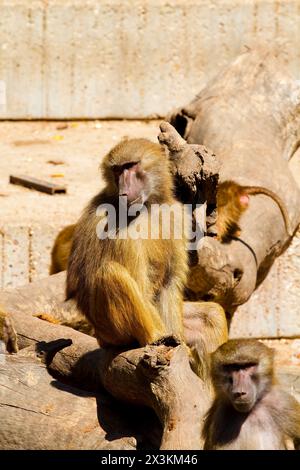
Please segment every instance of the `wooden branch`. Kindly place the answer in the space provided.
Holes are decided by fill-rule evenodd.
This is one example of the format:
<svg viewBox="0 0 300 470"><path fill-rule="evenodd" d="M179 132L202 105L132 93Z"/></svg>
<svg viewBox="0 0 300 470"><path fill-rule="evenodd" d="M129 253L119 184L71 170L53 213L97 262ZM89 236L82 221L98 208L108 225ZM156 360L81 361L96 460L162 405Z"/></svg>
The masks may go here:
<svg viewBox="0 0 300 470"><path fill-rule="evenodd" d="M1 291L0 298L0 311L14 315L15 312L22 312L34 316L46 319L47 317L55 319L66 326L78 327L80 331L90 334L92 329L83 316L78 310L74 300L65 301L65 293L66 273L62 272L52 276L24 286L19 288L12 289L5 291ZM28 345L25 339L19 338L20 347L24 347Z"/></svg>
<svg viewBox="0 0 300 470"><path fill-rule="evenodd" d="M299 84L288 75L284 63L284 54L259 48L241 55L201 92L189 105L172 113L168 118L189 145L201 144L211 149L216 155L221 164L220 181L233 180L243 185L263 186L278 194L286 205L293 229L295 231L300 221L300 191L291 173L287 163L300 144L300 102L294 98L300 94ZM241 220L241 236L226 244L207 237L202 241L190 273L188 286L191 299L209 299L219 302L229 312L233 313L237 306L247 301L255 289L265 278L273 262L288 246L290 238L286 231L283 219L277 204L269 197L258 195L251 198L250 206ZM176 154L177 166L181 160L189 162L188 150L181 140L179 149ZM190 195L194 191L194 170L192 166L190 177L192 181ZM186 188L182 187L182 197L186 196ZM188 173L184 179L188 181Z"/></svg>
<svg viewBox="0 0 300 470"><path fill-rule="evenodd" d="M172 163L172 169L175 179L176 186L179 196L184 203L199 203L216 204L216 192L219 176L220 166L221 166L214 153L210 151L204 145L188 145L184 139L179 134L172 125L167 122L162 122L160 126L161 131L158 137L160 143L165 145L169 151L170 158Z"/></svg>
<svg viewBox="0 0 300 470"><path fill-rule="evenodd" d="M9 180L11 184L21 185L22 186L52 195L60 193L66 193L66 187L62 185L55 184L51 182L41 180L31 177L24 175L11 175Z"/></svg>
<svg viewBox="0 0 300 470"><path fill-rule="evenodd" d="M157 415L162 425L163 431L160 449L198 449L202 448L201 431L204 416L208 409L211 397L210 390L191 370L186 347L170 338L157 346L150 345L144 348L122 352L111 359L106 351L104 360L97 360L103 352L98 350L94 356L94 365L104 387L116 398L123 401L152 408ZM91 356L81 358L76 367L76 371L86 370L86 359L91 363ZM79 371L79 376L83 375Z"/></svg>

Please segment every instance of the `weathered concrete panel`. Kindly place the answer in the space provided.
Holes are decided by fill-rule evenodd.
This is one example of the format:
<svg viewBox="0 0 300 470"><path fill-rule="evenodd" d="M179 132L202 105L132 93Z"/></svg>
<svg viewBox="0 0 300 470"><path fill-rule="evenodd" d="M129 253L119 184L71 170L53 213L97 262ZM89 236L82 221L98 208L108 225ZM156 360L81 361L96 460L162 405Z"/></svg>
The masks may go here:
<svg viewBox="0 0 300 470"><path fill-rule="evenodd" d="M23 285L29 282L30 278L29 274L30 270L30 263L29 248L30 244L29 239L29 230L28 226L15 226L11 225L11 226L2 227L1 230L4 234L3 240L4 246L3 245L2 276L2 288L11 288Z"/></svg>
<svg viewBox="0 0 300 470"><path fill-rule="evenodd" d="M253 294L247 303L239 307L234 316L231 326L230 333L231 337L293 337L300 337L300 227L297 233L288 249L276 260L267 277L262 284ZM292 159L289 163L290 168L295 179L300 187L300 148L294 155Z"/></svg>
<svg viewBox="0 0 300 470"><path fill-rule="evenodd" d="M31 282L33 282L40 278L48 277L51 254L51 250L58 232L64 227L62 226L44 225L42 226L34 226L30 229L31 239L31 263L30 278Z"/></svg>
<svg viewBox="0 0 300 470"><path fill-rule="evenodd" d="M0 118L62 118L147 117L153 115L163 115L174 107L187 103L213 75L238 54L257 41L267 44L278 42L287 47L287 67L300 78L300 0L154 0L52 0L48 2L41 0L0 0L0 79L6 83L6 106L0 106Z"/></svg>
<svg viewBox="0 0 300 470"><path fill-rule="evenodd" d="M248 302L240 307L234 316L231 327L230 332L231 337L287 337L300 336L300 230L288 249L282 256L277 259L272 267L270 272L262 284L253 294Z"/></svg>
<svg viewBox="0 0 300 470"><path fill-rule="evenodd" d="M280 275L279 278L279 285L280 313L278 323L278 336L288 337L293 335L300 336L300 232L297 238L293 239L293 243L283 257L279 258L278 262Z"/></svg>

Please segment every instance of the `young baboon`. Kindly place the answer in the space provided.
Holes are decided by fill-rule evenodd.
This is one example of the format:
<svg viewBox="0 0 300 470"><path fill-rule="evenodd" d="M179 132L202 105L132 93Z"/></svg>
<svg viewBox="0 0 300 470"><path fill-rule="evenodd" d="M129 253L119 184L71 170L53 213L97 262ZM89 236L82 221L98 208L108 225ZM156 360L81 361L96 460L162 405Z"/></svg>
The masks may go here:
<svg viewBox="0 0 300 470"><path fill-rule="evenodd" d="M55 274L59 272L67 269L69 255L70 253L72 242L73 237L76 225L72 224L65 227L59 232L56 238L51 252L51 256L50 275Z"/></svg>
<svg viewBox="0 0 300 470"><path fill-rule="evenodd" d="M240 236L240 231L239 222L242 215L247 209L249 205L249 196L254 195L263 194L273 199L277 204L283 217L287 233L291 236L293 235L288 213L285 205L281 198L275 193L266 188L258 186L242 186L232 181L225 181L218 185L217 198L217 219L216 223L217 229L217 238L221 241L227 242L230 238Z"/></svg>
<svg viewBox="0 0 300 470"><path fill-rule="evenodd" d="M88 205L76 226L67 272L67 297L75 297L78 307L94 326L96 338L101 346L118 345L129 345L135 342L142 346L154 342L163 336L173 334L182 338L183 330L182 312L183 302L183 290L188 269L186 247L186 242L183 236L179 239L175 239L176 224L182 221L182 206L173 198L173 188L168 159L162 147L145 139L131 139L117 144L104 159L102 166L103 176L106 182L104 190L94 197ZM120 200L126 199L129 209L134 206L141 208L124 223L117 225L114 235L106 237L98 237L99 223L106 227L108 223L107 212L102 211L102 215L97 215L97 207L105 204L114 208L118 215L120 211ZM159 210L158 238L149 237L133 239L127 232L137 230L143 233L148 232L151 225L151 209L155 203ZM174 214L169 236L164 239L162 233L163 205L172 205Z"/></svg>
<svg viewBox="0 0 300 470"><path fill-rule="evenodd" d="M231 340L221 346L212 355L211 373L215 394L215 399L207 415L203 430L203 436L205 440L205 450L275 450L286 449L288 439L293 439L295 449L300 449L300 404L290 395L276 385L273 372L273 350L256 340L248 339L241 340Z"/></svg>

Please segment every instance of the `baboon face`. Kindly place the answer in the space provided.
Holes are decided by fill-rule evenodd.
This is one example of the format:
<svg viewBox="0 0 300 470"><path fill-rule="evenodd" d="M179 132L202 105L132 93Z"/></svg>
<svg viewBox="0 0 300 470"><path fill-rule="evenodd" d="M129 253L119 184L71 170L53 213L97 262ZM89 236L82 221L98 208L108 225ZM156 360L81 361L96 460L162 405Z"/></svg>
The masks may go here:
<svg viewBox="0 0 300 470"><path fill-rule="evenodd" d="M127 162L122 165L115 165L111 168L114 176L114 180L118 193L119 197L126 197L129 204L140 203L144 203L148 200L150 193L150 182L146 172L143 169L140 161L134 161L132 162Z"/></svg>
<svg viewBox="0 0 300 470"><path fill-rule="evenodd" d="M258 379L257 370L257 364L253 363L246 363L242 364L234 364L224 365L223 382L223 391L227 396L233 407L240 412L249 412L255 404L257 400L257 383Z"/></svg>
<svg viewBox="0 0 300 470"><path fill-rule="evenodd" d="M258 341L250 339L243 339L239 340L230 340L218 348L212 355L212 376L215 389L218 396L231 404L238 412L249 412L260 398L270 389L273 379L273 350Z"/></svg>
<svg viewBox="0 0 300 470"><path fill-rule="evenodd" d="M115 197L126 197L128 205L137 204L143 204L162 203L168 201L172 196L173 185L169 167L169 161L162 147L145 139L132 139L123 141L118 144L107 154L102 163L102 172L107 185L108 191Z"/></svg>

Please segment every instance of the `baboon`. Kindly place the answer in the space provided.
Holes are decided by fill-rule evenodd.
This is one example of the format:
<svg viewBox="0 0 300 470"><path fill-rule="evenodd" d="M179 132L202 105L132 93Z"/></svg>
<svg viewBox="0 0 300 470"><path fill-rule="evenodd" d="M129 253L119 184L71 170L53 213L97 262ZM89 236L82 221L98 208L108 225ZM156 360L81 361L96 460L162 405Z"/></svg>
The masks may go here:
<svg viewBox="0 0 300 470"><path fill-rule="evenodd" d="M67 297L75 296L81 310L95 326L97 339L101 345L132 343L135 339L141 345L154 340L161 335L172 333L182 336L182 288L186 278L187 264L186 245L185 240L175 240L172 234L169 240L162 239L160 234L157 240L124 240L119 235L114 239L98 240L95 230L101 217L97 217L96 211L98 204L109 203L118 210L119 195L126 193L129 209L138 195L133 193L140 191L143 204L149 210L153 204L175 204L176 212L180 213L183 207L174 200L168 159L159 145L140 139L120 144L108 154L101 167L106 181L106 188L91 201L78 224L68 226L57 236L56 243L60 246L53 249L52 265L62 265L62 258L65 263L74 240L68 273ZM208 344L215 349L227 339L227 328L223 309L219 310L207 304L199 309L198 304L194 304L194 308L185 309L186 314L185 331L188 335L187 342L192 349L197 349L204 356ZM150 210L146 217L141 213L129 222L142 223L146 227L149 223ZM210 314L208 319L208 311L217 311L216 317ZM128 227L118 228L119 234Z"/></svg>
<svg viewBox="0 0 300 470"><path fill-rule="evenodd" d="M72 224L65 227L59 232L56 238L51 252L51 256L50 275L55 274L59 272L67 269L68 260L71 248L72 242L73 237L76 225Z"/></svg>
<svg viewBox="0 0 300 470"><path fill-rule="evenodd" d="M287 448L288 439L292 439L296 450L300 450L300 404L289 394L279 388L274 379L273 364L274 351L257 340L248 339L230 340L221 346L212 354L211 365L211 373L215 394L215 399L207 415L203 430L203 436L205 440L205 449L210 450L281 450Z"/></svg>
<svg viewBox="0 0 300 470"><path fill-rule="evenodd" d="M268 189L258 186L242 186L232 181L225 181L218 185L217 198L217 219L216 223L217 229L217 237L221 242L228 241L233 237L238 237L240 234L240 230L239 221L242 215L249 206L249 196L252 195L263 194L273 199L277 204L282 214L288 235L292 236L293 235L288 213L285 205L281 198L276 194Z"/></svg>
<svg viewBox="0 0 300 470"><path fill-rule="evenodd" d="M181 230L182 237L175 240L175 231L182 222L183 210L182 205L176 202L173 195L173 185L169 167L169 161L162 147L145 139L134 139L119 142L102 161L102 173L107 186L91 200L76 226L67 271L67 298L75 297L78 307L94 326L96 338L101 346L125 346L136 342L142 346L156 341L164 336L172 334L182 338L183 334L182 308L183 304L183 291L188 269L186 242ZM114 236L100 239L97 234L100 222L106 228L108 224L108 214L105 209L99 217L97 207L105 204L113 208L118 216L124 199L129 216L124 226L118 220ZM159 219L158 234L157 238L148 237L135 239L128 233L137 230L147 232L151 226L151 216L153 205L158 207ZM163 210L167 206L173 206L173 216L169 236L165 239L162 232ZM129 215L133 206L138 207L137 213Z"/></svg>

